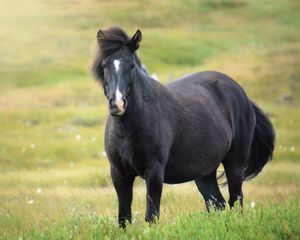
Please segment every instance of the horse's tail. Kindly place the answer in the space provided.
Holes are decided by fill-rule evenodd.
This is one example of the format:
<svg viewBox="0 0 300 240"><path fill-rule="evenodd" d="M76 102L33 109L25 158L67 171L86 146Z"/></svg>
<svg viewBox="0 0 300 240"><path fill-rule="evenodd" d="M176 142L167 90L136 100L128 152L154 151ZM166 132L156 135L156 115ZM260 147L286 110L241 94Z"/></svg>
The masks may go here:
<svg viewBox="0 0 300 240"><path fill-rule="evenodd" d="M268 118L259 107L252 103L255 113L256 117L256 123L253 137L251 147L250 154L244 170L244 180L248 180L253 178L259 174L267 162L271 160L273 156L273 153L275 141L275 132L271 122Z"/></svg>

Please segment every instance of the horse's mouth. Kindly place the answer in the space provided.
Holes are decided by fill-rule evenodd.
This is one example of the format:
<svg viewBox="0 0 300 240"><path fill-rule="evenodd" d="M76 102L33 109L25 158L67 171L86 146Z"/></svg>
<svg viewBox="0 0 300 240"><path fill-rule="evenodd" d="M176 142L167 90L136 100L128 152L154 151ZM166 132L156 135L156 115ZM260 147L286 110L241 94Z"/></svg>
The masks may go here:
<svg viewBox="0 0 300 240"><path fill-rule="evenodd" d="M112 108L114 109L110 109L110 115L116 117L120 117L125 113L126 109L125 108L121 110L117 108Z"/></svg>

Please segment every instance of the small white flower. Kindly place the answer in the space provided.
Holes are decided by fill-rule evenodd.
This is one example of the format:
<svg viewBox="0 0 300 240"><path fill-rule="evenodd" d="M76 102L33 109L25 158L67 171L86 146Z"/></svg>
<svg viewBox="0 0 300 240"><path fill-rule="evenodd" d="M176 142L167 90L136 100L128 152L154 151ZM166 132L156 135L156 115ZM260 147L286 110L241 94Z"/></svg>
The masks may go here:
<svg viewBox="0 0 300 240"><path fill-rule="evenodd" d="M37 188L36 192L38 193L42 193L43 189L42 191L42 188Z"/></svg>
<svg viewBox="0 0 300 240"><path fill-rule="evenodd" d="M34 202L33 198L32 200L31 198L28 202L28 204L33 204Z"/></svg>
<svg viewBox="0 0 300 240"><path fill-rule="evenodd" d="M252 208L256 207L255 206L255 202L253 201L251 201L250 206Z"/></svg>
<svg viewBox="0 0 300 240"><path fill-rule="evenodd" d="M97 138L95 137L94 136L91 140L93 141L91 142L96 142Z"/></svg>
<svg viewBox="0 0 300 240"><path fill-rule="evenodd" d="M295 147L293 146L289 149L293 152L295 151Z"/></svg>
<svg viewBox="0 0 300 240"><path fill-rule="evenodd" d="M31 144L31 148L33 149L37 146L35 144Z"/></svg>
<svg viewBox="0 0 300 240"><path fill-rule="evenodd" d="M81 138L80 134L77 134L76 136L76 140L80 140Z"/></svg>
<svg viewBox="0 0 300 240"><path fill-rule="evenodd" d="M70 167L73 168L74 166L74 162L70 162Z"/></svg>

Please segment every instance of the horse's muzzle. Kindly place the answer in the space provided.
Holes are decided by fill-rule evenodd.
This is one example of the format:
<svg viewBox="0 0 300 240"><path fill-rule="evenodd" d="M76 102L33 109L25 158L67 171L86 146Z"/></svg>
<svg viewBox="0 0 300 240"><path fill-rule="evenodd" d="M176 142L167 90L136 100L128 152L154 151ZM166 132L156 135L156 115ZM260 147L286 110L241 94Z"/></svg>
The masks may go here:
<svg viewBox="0 0 300 240"><path fill-rule="evenodd" d="M127 100L124 98L117 100L114 98L110 98L109 101L109 106L110 114L113 116L121 116L125 113L127 105Z"/></svg>

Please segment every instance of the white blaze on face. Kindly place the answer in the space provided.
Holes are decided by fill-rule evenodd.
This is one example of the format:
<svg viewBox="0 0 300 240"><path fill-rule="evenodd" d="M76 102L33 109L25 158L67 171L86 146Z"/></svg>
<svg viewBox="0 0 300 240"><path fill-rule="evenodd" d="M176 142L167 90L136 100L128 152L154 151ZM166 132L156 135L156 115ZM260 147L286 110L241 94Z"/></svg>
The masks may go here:
<svg viewBox="0 0 300 240"><path fill-rule="evenodd" d="M118 108L121 112L122 114L125 111L124 106L123 96L119 89L119 86L117 85L115 96L115 102ZM121 64L120 60L114 60L113 64L114 64L116 74L117 74L120 68L120 62Z"/></svg>
<svg viewBox="0 0 300 240"><path fill-rule="evenodd" d="M122 96L123 96L121 92L120 93L119 88L117 84L116 95L115 93L116 99L116 101L118 101L122 100Z"/></svg>
<svg viewBox="0 0 300 240"><path fill-rule="evenodd" d="M117 87L115 97L116 97L115 102L117 106L121 113L123 113L125 111L124 106L123 96L121 92L119 90L118 84Z"/></svg>
<svg viewBox="0 0 300 240"><path fill-rule="evenodd" d="M117 73L119 69L121 61L120 63L120 60L114 60L113 62L114 64L116 74Z"/></svg>

